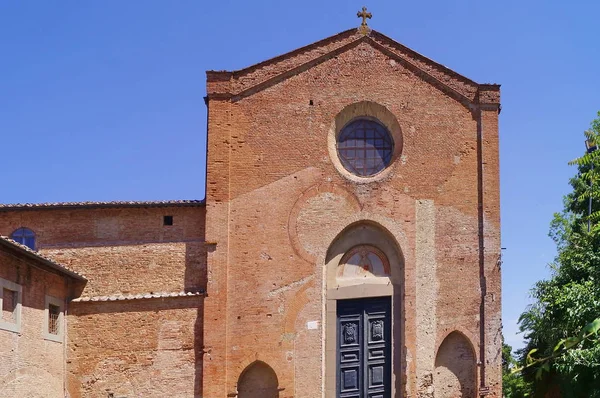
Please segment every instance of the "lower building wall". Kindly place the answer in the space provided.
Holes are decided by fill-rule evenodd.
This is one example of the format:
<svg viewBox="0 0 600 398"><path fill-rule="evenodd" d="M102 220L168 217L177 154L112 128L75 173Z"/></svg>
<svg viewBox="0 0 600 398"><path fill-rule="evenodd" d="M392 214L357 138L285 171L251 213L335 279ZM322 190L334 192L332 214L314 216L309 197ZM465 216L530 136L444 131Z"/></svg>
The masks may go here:
<svg viewBox="0 0 600 398"><path fill-rule="evenodd" d="M103 302L72 302L69 318L68 338L69 342L68 361L68 391L71 398L88 397L108 397L110 392L116 397L201 397L202 393L203 297L196 296L177 298L159 298Z"/></svg>
<svg viewBox="0 0 600 398"><path fill-rule="evenodd" d="M45 312L46 294L64 301L67 290L67 284L64 277L35 268L25 261L0 251L0 278L20 287L20 321L13 331L0 328L0 397L21 397L52 398L64 396L65 365L65 345L63 334L53 340L44 337L44 324L48 322ZM8 314L1 314L8 318Z"/></svg>
<svg viewBox="0 0 600 398"><path fill-rule="evenodd" d="M22 333L13 333L0 330L0 344L3 348L0 363L0 396L7 397L31 397L40 398L45 397L52 398L64 396L64 344L40 338L41 328L39 324L43 317L43 310L28 308L24 308L22 314L23 319L22 328Z"/></svg>

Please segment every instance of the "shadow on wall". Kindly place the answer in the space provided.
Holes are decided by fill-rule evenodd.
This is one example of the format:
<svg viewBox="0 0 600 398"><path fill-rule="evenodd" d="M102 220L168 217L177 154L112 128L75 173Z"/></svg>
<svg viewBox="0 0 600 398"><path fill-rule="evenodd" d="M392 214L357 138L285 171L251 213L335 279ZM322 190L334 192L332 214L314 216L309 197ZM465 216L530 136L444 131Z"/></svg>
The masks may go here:
<svg viewBox="0 0 600 398"><path fill-rule="evenodd" d="M210 246L207 248L205 243L200 241L186 242L184 285L184 291L189 292L196 292L206 289L207 281L207 249L215 250Z"/></svg>
<svg viewBox="0 0 600 398"><path fill-rule="evenodd" d="M273 369L268 365L261 361L255 361L247 367L240 376L237 387L238 391L237 398L279 398L278 379Z"/></svg>
<svg viewBox="0 0 600 398"><path fill-rule="evenodd" d="M187 292L196 292L201 290L206 291L207 285L207 249L204 242L190 242L186 244L186 260L184 290ZM194 397L202 397L203 393L203 382L204 332L204 305L198 307L196 319L194 326L194 347L195 361L194 384Z"/></svg>
<svg viewBox="0 0 600 398"><path fill-rule="evenodd" d="M456 331L449 334L444 340L440 346L436 358L435 365L434 384L436 397L446 398L454 398L458 397L467 398L475 398L477 390L476 387L476 363L474 350L469 340L461 333Z"/></svg>
<svg viewBox="0 0 600 398"><path fill-rule="evenodd" d="M194 343L195 363L194 386L194 397L202 397L203 389L202 391L203 385L203 333L204 305L197 309L197 316L194 328Z"/></svg>

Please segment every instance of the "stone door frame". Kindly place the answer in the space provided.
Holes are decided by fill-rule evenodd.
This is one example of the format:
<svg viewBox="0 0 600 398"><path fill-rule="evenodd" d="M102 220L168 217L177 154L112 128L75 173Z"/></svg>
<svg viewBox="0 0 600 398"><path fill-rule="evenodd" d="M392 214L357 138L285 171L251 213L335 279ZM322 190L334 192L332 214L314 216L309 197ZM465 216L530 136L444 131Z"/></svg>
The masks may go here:
<svg viewBox="0 0 600 398"><path fill-rule="evenodd" d="M325 397L336 397L337 367L337 300L370 298L383 297L389 297L391 301L391 310L390 317L392 325L394 325L394 315L393 284L388 284L384 285L380 284L363 284L337 288L337 289L327 289L325 325ZM395 396L395 388L394 355L392 354L390 358L391 374L391 397ZM392 353L394 352L394 340L392 336L391 347ZM394 330L391 335L394 336Z"/></svg>

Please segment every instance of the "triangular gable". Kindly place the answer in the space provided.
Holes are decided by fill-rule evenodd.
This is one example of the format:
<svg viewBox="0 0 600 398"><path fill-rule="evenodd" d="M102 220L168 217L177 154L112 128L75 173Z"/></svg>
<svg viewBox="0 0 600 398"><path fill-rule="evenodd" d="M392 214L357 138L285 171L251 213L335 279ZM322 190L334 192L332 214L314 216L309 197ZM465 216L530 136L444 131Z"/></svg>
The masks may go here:
<svg viewBox="0 0 600 398"><path fill-rule="evenodd" d="M469 107L475 104L487 104L499 106L499 84L479 84L426 57L378 32L371 30L365 34L356 29L351 29L290 52L237 71L207 71L207 86L208 98L237 100L249 96L311 68L364 42L385 54L458 101Z"/></svg>

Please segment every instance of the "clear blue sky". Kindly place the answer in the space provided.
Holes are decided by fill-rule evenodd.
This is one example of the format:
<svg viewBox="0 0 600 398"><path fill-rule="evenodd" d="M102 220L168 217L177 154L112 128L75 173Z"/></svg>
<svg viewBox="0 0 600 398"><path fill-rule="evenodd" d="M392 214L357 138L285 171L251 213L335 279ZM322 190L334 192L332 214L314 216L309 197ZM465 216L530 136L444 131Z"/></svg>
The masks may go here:
<svg viewBox="0 0 600 398"><path fill-rule="evenodd" d="M2 162L0 203L28 202L185 199L204 198L205 130L205 71L211 69L238 69L359 25L355 13L365 4L373 13L371 27L474 80L502 84L501 151L502 234L505 251L503 269L505 334L509 343L519 346L515 321L528 302L528 290L536 280L549 275L546 265L556 254L547 232L553 212L561 210L562 197L568 190L568 180L576 171L566 163L583 152L583 132L600 108L600 24L600 3L596 1L518 0L491 1L307 0L300 2L275 0L165 1L108 1L62 2L1 0L0 6L0 125Z"/></svg>

